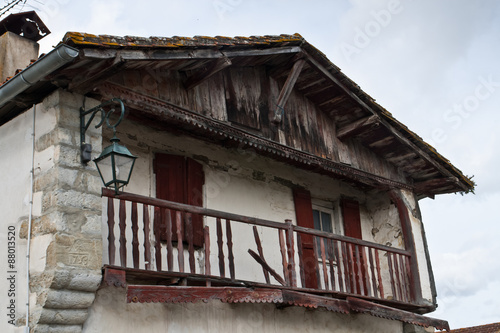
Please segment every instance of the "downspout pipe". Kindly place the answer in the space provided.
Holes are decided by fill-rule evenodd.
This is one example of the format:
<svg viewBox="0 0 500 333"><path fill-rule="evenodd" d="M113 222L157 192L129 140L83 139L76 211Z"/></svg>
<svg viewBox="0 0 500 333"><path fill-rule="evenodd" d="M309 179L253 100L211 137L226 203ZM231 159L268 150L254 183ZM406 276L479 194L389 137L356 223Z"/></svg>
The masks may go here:
<svg viewBox="0 0 500 333"><path fill-rule="evenodd" d="M59 68L68 63L77 57L79 53L78 49L76 49L65 44L60 44L52 50L25 69L17 74L15 76L0 87L0 107L2 107L12 99Z"/></svg>
<svg viewBox="0 0 500 333"><path fill-rule="evenodd" d="M35 135L36 113L36 104L33 108L32 136L31 164L30 176L29 205L28 235L27 239L26 270L26 312L25 333L29 333L29 329L30 303L30 261L31 239L32 220L33 212L33 205L34 183L34 167L35 145Z"/></svg>

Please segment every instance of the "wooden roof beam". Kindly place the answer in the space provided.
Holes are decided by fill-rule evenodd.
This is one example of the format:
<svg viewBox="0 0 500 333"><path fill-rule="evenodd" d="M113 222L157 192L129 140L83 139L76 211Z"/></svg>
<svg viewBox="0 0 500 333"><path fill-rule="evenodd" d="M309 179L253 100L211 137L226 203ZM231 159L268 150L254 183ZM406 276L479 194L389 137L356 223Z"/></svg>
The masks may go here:
<svg viewBox="0 0 500 333"><path fill-rule="evenodd" d="M100 49L88 48L81 51L83 57L95 59L106 59L115 58L118 54L124 61L155 60L182 60L205 59L215 59L223 57L231 58L236 57L263 56L298 53L302 50L299 46L288 46L284 47L257 49L223 50L212 48L214 49L160 49L146 50L134 49L130 50L124 49Z"/></svg>
<svg viewBox="0 0 500 333"><path fill-rule="evenodd" d="M216 59L210 66L204 70L199 71L187 78L184 83L185 90L189 90L195 87L222 70L232 65L232 63L230 59L226 57Z"/></svg>
<svg viewBox="0 0 500 333"><path fill-rule="evenodd" d="M88 71L86 75L76 75L70 83L68 88L73 91L77 91L83 93L87 92L94 87L107 79L114 74L121 70L124 64L119 55L111 59L105 60L98 63L97 68L91 69Z"/></svg>
<svg viewBox="0 0 500 333"><path fill-rule="evenodd" d="M342 141L362 133L367 130L378 126L379 122L378 117L374 115L368 117L360 119L339 129L337 133L337 138Z"/></svg>

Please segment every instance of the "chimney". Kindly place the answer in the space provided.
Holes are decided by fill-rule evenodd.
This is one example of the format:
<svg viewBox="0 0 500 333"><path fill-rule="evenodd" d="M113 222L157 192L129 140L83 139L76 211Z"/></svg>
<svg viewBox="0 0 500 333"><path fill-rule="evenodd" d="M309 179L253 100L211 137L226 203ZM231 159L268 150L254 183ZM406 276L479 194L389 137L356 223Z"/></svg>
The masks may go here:
<svg viewBox="0 0 500 333"><path fill-rule="evenodd" d="M49 34L50 32L38 16L34 11L31 11L10 15L0 22L0 84L5 81L8 77L12 77L16 74L16 70L26 68L32 61L38 59L39 45L37 41Z"/></svg>

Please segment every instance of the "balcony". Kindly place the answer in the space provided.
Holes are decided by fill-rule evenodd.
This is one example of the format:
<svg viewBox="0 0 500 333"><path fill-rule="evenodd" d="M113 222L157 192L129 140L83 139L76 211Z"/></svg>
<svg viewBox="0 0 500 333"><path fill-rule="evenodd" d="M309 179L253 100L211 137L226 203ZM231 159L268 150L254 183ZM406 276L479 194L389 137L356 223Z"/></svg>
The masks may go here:
<svg viewBox="0 0 500 333"><path fill-rule="evenodd" d="M418 315L412 312L423 312L424 306L416 303L414 290L411 280L410 252L403 250L357 239L296 226L290 221L276 222L193 206L127 193L116 196L113 191L103 189L104 218L108 227L103 258L105 271L104 281L111 285L127 287L127 302L191 302L199 300L218 299L231 302L267 302L314 307L324 307L332 311L348 313L354 306L357 310L392 319L424 321L424 326L447 327L446 322ZM201 246L194 241L193 219L202 217ZM307 239L312 246L313 261L305 262L303 245ZM305 270L308 265L314 269Z"/></svg>

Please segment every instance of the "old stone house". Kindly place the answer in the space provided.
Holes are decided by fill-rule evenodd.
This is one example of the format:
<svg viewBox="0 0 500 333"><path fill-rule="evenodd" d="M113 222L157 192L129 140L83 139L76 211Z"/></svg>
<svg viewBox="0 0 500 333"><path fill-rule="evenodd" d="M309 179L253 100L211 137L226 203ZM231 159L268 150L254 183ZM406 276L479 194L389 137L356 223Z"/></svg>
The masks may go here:
<svg viewBox="0 0 500 333"><path fill-rule="evenodd" d="M27 313L31 332L188 332L197 331L258 332L303 331L328 332L416 332L423 327L448 328L446 321L422 315L436 309L436 294L418 199L439 194L473 191L474 183L364 92L319 51L298 35L247 37L144 38L108 36L69 32L53 50L39 58L37 42L46 29L33 12L28 21L21 14L13 19L37 24L38 34L29 34L9 29L0 38L3 83L0 87L0 150L2 230L15 233L14 297L0 300L2 310L15 303L13 322L0 321L1 329L25 330ZM95 163L82 163L82 156L96 158L114 135L111 127L119 121L115 134L136 158L129 184L118 191L104 188ZM123 104L123 120L117 115Z"/></svg>

